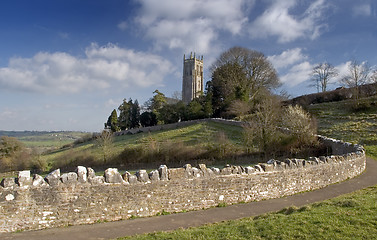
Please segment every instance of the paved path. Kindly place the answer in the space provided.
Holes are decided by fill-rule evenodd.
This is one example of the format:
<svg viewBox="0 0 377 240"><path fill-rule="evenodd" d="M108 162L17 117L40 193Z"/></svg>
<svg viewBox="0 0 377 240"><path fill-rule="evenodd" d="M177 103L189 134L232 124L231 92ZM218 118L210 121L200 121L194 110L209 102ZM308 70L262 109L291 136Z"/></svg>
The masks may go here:
<svg viewBox="0 0 377 240"><path fill-rule="evenodd" d="M321 201L377 184L377 161L368 158L366 171L358 177L314 191L302 193L287 197L243 204L239 204L221 208L213 208L205 210L182 213L138 219L88 225L83 225L34 231L27 231L19 233L12 233L0 234L0 239L5 240L11 239L44 240L48 240L52 239L56 240L79 239L108 239L137 234L158 231L166 231L181 228L200 226L205 224L259 215L264 213L278 211L282 209L293 205L298 207L315 202Z"/></svg>

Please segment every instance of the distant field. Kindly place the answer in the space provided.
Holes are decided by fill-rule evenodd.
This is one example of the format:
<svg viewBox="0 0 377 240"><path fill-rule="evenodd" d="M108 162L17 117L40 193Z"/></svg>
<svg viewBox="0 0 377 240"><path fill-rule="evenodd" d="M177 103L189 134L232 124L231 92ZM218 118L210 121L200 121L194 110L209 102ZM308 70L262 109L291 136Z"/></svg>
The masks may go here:
<svg viewBox="0 0 377 240"><path fill-rule="evenodd" d="M42 152L48 150L59 148L67 144L71 143L80 138L88 134L83 132L65 131L59 131L49 132L41 131L43 132L37 131L0 131L0 136L7 136L14 137L24 143L26 147L34 149L38 151L38 152Z"/></svg>

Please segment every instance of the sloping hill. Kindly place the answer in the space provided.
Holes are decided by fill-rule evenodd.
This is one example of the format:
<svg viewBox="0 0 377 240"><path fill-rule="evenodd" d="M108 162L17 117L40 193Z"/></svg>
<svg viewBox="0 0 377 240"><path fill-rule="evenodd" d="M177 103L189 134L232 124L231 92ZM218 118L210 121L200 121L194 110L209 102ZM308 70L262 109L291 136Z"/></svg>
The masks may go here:
<svg viewBox="0 0 377 240"><path fill-rule="evenodd" d="M47 161L51 168L73 168L79 165L95 167L107 166L124 167L127 169L141 167L157 167L154 165L163 163L172 166L183 166L185 162L195 164L199 159L207 163L213 161L214 158L226 161L230 161L238 154L244 153L244 147L242 143L242 127L234 126L211 122L205 122L171 130L163 130L155 132L130 135L115 136L112 143L104 147L100 140L94 140L77 145L71 148L57 150L41 156L42 160ZM227 156L232 156L229 160Z"/></svg>
<svg viewBox="0 0 377 240"><path fill-rule="evenodd" d="M372 96L374 97L364 98L359 100L360 105L364 106L364 108L354 112L354 100L348 100L337 102L314 104L307 107L310 113L318 119L318 133L322 135L345 141L364 145L367 151L367 154L377 158L377 96Z"/></svg>

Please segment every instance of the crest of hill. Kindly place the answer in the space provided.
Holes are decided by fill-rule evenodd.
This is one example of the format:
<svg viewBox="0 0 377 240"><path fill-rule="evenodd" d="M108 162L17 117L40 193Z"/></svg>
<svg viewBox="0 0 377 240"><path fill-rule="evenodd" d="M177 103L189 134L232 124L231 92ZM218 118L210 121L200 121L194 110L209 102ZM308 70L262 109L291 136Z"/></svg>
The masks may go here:
<svg viewBox="0 0 377 240"><path fill-rule="evenodd" d="M353 98L357 90L358 92L358 97L361 98L373 96L377 94L377 83L371 83L373 84L368 84L357 87L351 88L347 88L341 87L331 91L316 93L305 95L300 96L283 102L285 106L286 105L296 105L307 106L313 104L328 102L332 102L341 101Z"/></svg>

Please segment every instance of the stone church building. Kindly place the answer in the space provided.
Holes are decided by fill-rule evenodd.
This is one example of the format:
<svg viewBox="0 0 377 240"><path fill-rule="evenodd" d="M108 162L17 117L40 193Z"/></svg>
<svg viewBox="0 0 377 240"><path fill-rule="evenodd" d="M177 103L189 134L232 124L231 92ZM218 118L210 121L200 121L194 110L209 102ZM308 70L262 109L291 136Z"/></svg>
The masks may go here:
<svg viewBox="0 0 377 240"><path fill-rule="evenodd" d="M182 93L182 98L183 102L187 104L195 98L199 97L203 92L203 55L200 59L191 53L189 58L186 59L185 54L183 60L183 70Z"/></svg>

